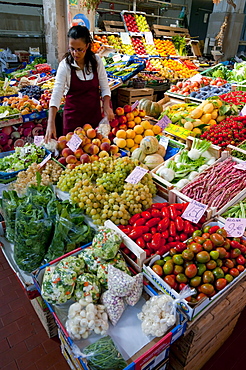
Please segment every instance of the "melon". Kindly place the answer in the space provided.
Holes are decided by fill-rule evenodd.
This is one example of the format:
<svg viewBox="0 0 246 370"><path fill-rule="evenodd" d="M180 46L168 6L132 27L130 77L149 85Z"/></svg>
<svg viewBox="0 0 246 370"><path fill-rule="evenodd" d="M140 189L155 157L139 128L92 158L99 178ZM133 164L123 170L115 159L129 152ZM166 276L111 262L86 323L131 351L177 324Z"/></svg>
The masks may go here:
<svg viewBox="0 0 246 370"><path fill-rule="evenodd" d="M160 144L159 145L158 149L156 153L162 156L163 158L165 156L166 152L166 151L165 147Z"/></svg>
<svg viewBox="0 0 246 370"><path fill-rule="evenodd" d="M141 148L136 148L132 153L132 159L135 159L139 161L139 162L143 162L146 156L146 155Z"/></svg>
<svg viewBox="0 0 246 370"><path fill-rule="evenodd" d="M164 160L162 156L156 153L154 154L148 155L145 157L144 164L151 170L153 169L159 165L164 162Z"/></svg>
<svg viewBox="0 0 246 370"><path fill-rule="evenodd" d="M158 118L163 110L163 109L162 105L156 102L153 102L146 98L144 98L139 101L138 109L143 110L146 112L146 115L156 118Z"/></svg>
<svg viewBox="0 0 246 370"><path fill-rule="evenodd" d="M146 136L141 140L140 147L142 149L143 153L147 155L151 154L156 153L159 147L159 143L156 137L152 136Z"/></svg>

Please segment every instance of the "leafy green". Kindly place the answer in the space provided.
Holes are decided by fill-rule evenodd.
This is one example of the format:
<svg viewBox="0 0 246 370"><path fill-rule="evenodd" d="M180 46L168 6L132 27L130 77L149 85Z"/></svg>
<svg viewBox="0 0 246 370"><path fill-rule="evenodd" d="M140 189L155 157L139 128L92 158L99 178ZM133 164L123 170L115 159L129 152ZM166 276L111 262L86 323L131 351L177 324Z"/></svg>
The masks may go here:
<svg viewBox="0 0 246 370"><path fill-rule="evenodd" d="M186 48L186 42L185 37L179 36L172 36L172 40L175 47L175 48L180 56L185 56L187 55Z"/></svg>
<svg viewBox="0 0 246 370"><path fill-rule="evenodd" d="M15 224L16 210L18 206L22 203L23 199L18 197L18 195L16 191L3 191L1 202L1 205L3 210L3 214L6 226L6 235L7 239L11 242L14 242L15 236Z"/></svg>

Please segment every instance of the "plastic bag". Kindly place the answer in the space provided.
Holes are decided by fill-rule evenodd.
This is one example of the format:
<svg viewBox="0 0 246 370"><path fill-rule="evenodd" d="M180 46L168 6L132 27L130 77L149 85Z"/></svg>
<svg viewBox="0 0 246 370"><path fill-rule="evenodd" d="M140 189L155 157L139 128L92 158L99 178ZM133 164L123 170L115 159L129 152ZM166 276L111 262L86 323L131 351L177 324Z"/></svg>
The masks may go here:
<svg viewBox="0 0 246 370"><path fill-rule="evenodd" d="M123 298L119 297L118 297L113 294L108 290L102 294L101 299L102 304L104 305L109 318L112 324L115 326L121 317L125 309L125 306Z"/></svg>
<svg viewBox="0 0 246 370"><path fill-rule="evenodd" d="M130 275L130 272L127 266L125 261L120 252L118 252L116 256L111 260L106 261L102 259L97 269L97 276L102 286L106 289L108 289L108 267L111 265L120 270L125 272Z"/></svg>
<svg viewBox="0 0 246 370"><path fill-rule="evenodd" d="M110 336L105 336L94 343L84 348L83 352L83 356L87 358L88 366L89 364L90 369L95 370L109 370L107 369L116 370L120 370L126 368L127 364L114 344L114 343Z"/></svg>
<svg viewBox="0 0 246 370"><path fill-rule="evenodd" d="M111 130L111 127L108 120L107 116L105 116L99 123L97 130L97 132L103 135L103 137L106 137L107 138Z"/></svg>
<svg viewBox="0 0 246 370"><path fill-rule="evenodd" d="M14 251L14 257L17 264L23 271L30 272L39 267L43 259L46 252L48 243L50 239L52 230L52 221L48 217L43 207L34 205L31 199L27 199L25 202L18 206L16 213L15 224L15 234L14 238L15 242Z"/></svg>
<svg viewBox="0 0 246 370"><path fill-rule="evenodd" d="M81 299L85 301L86 302L93 302L93 303L97 302L100 296L101 288L100 284L96 276L92 274L88 273L84 273L84 274L79 276L76 281L76 285L74 293L74 298L77 302Z"/></svg>
<svg viewBox="0 0 246 370"><path fill-rule="evenodd" d="M142 295L143 287L143 275L144 274L140 273L133 277L133 278L135 282L132 289L130 294L125 297L124 296L125 303L130 305L133 306L138 302Z"/></svg>
<svg viewBox="0 0 246 370"><path fill-rule="evenodd" d="M2 208L3 212L3 216L5 221L6 227L6 237L10 242L14 243L15 231L15 225L16 211L19 204L23 202L23 199L18 197L18 195L16 191L3 191L1 203Z"/></svg>
<svg viewBox="0 0 246 370"><path fill-rule="evenodd" d="M109 228L103 227L99 227L97 233L93 239L92 244L92 248L96 249L95 250L95 255L106 260L109 260L115 257L120 247L121 241L122 243L122 238L120 234L119 234L115 231Z"/></svg>
<svg viewBox="0 0 246 370"><path fill-rule="evenodd" d="M119 297L123 297L129 294L132 290L135 283L135 279L124 272L118 269L111 265L109 265L108 268L108 288L111 293L112 294Z"/></svg>

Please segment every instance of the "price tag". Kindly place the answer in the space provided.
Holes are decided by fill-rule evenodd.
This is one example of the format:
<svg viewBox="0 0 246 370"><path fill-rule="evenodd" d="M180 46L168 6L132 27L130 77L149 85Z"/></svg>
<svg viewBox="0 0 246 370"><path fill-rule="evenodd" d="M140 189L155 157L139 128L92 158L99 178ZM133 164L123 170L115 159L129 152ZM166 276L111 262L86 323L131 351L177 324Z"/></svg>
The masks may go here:
<svg viewBox="0 0 246 370"><path fill-rule="evenodd" d="M39 165L40 168L44 166L51 158L51 152Z"/></svg>
<svg viewBox="0 0 246 370"><path fill-rule="evenodd" d="M154 43L153 36L151 32L146 32L144 33L146 42L148 45L154 45Z"/></svg>
<svg viewBox="0 0 246 370"><path fill-rule="evenodd" d="M20 92L18 92L18 98L20 98L20 100L23 96L24 95Z"/></svg>
<svg viewBox="0 0 246 370"><path fill-rule="evenodd" d="M196 82L197 80L197 82L201 81L202 77L202 75L198 73L196 75L192 76L189 80L192 82Z"/></svg>
<svg viewBox="0 0 246 370"><path fill-rule="evenodd" d="M127 61L125 62L129 61L130 57L129 55L123 55L122 60L123 61Z"/></svg>
<svg viewBox="0 0 246 370"><path fill-rule="evenodd" d="M233 166L235 168L241 170L245 170L246 172L246 162L241 162L243 163L239 163Z"/></svg>
<svg viewBox="0 0 246 370"><path fill-rule="evenodd" d="M182 127L175 125L171 123L170 123L166 129L165 127L165 131L178 137L183 139L187 139L187 137L191 135L191 131L188 130Z"/></svg>
<svg viewBox="0 0 246 370"><path fill-rule="evenodd" d="M169 138L165 136L161 136L160 139L159 144L161 145L166 149L167 149L169 142Z"/></svg>
<svg viewBox="0 0 246 370"><path fill-rule="evenodd" d="M139 102L140 101L136 100L131 107L131 111L132 111L138 106Z"/></svg>
<svg viewBox="0 0 246 370"><path fill-rule="evenodd" d="M171 122L172 124L172 122L166 115L164 116L155 124L161 127L163 131Z"/></svg>
<svg viewBox="0 0 246 370"><path fill-rule="evenodd" d="M5 77L3 88L3 90L6 90L7 89L9 85L9 81L7 77Z"/></svg>
<svg viewBox="0 0 246 370"><path fill-rule="evenodd" d="M44 136L42 135L38 136L34 136L34 144L37 146L41 146L41 145L43 142Z"/></svg>
<svg viewBox="0 0 246 370"><path fill-rule="evenodd" d="M227 218L225 222L225 224L224 229L226 230L230 237L241 237L244 233L246 225L246 219L244 218Z"/></svg>
<svg viewBox="0 0 246 370"><path fill-rule="evenodd" d="M71 138L67 143L67 145L73 152L78 149L78 148L82 142L81 138L76 134L73 134L73 136Z"/></svg>
<svg viewBox="0 0 246 370"><path fill-rule="evenodd" d="M123 44L127 45L131 45L131 40L129 35L128 32L120 32L120 36Z"/></svg>
<svg viewBox="0 0 246 370"><path fill-rule="evenodd" d="M201 218L205 212L208 207L208 206L194 200L192 200L189 204L185 210L182 215L183 218L190 221L194 223L198 223Z"/></svg>
<svg viewBox="0 0 246 370"><path fill-rule="evenodd" d="M136 184L141 181L141 180L146 173L148 173L148 170L139 166L136 166L135 168L125 180L127 182L132 184Z"/></svg>
<svg viewBox="0 0 246 370"><path fill-rule="evenodd" d="M241 111L240 113L243 117L244 116L246 115L246 104Z"/></svg>
<svg viewBox="0 0 246 370"><path fill-rule="evenodd" d="M119 54L115 54L112 58L114 62L122 61L121 60L121 56Z"/></svg>

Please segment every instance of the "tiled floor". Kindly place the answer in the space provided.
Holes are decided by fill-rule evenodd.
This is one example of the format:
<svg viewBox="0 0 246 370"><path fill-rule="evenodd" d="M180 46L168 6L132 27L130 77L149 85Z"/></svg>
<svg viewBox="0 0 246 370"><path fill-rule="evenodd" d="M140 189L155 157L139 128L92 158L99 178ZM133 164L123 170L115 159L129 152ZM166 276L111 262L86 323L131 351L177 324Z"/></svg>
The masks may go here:
<svg viewBox="0 0 246 370"><path fill-rule="evenodd" d="M66 362L61 353L59 340L57 337L49 339L30 302L17 279L14 273L10 268L1 251L0 252L0 370L70 370ZM246 308L241 316L237 325L232 335L206 365L202 370L233 370L245 368L246 358L245 340L246 338ZM189 369L193 370L199 369Z"/></svg>

